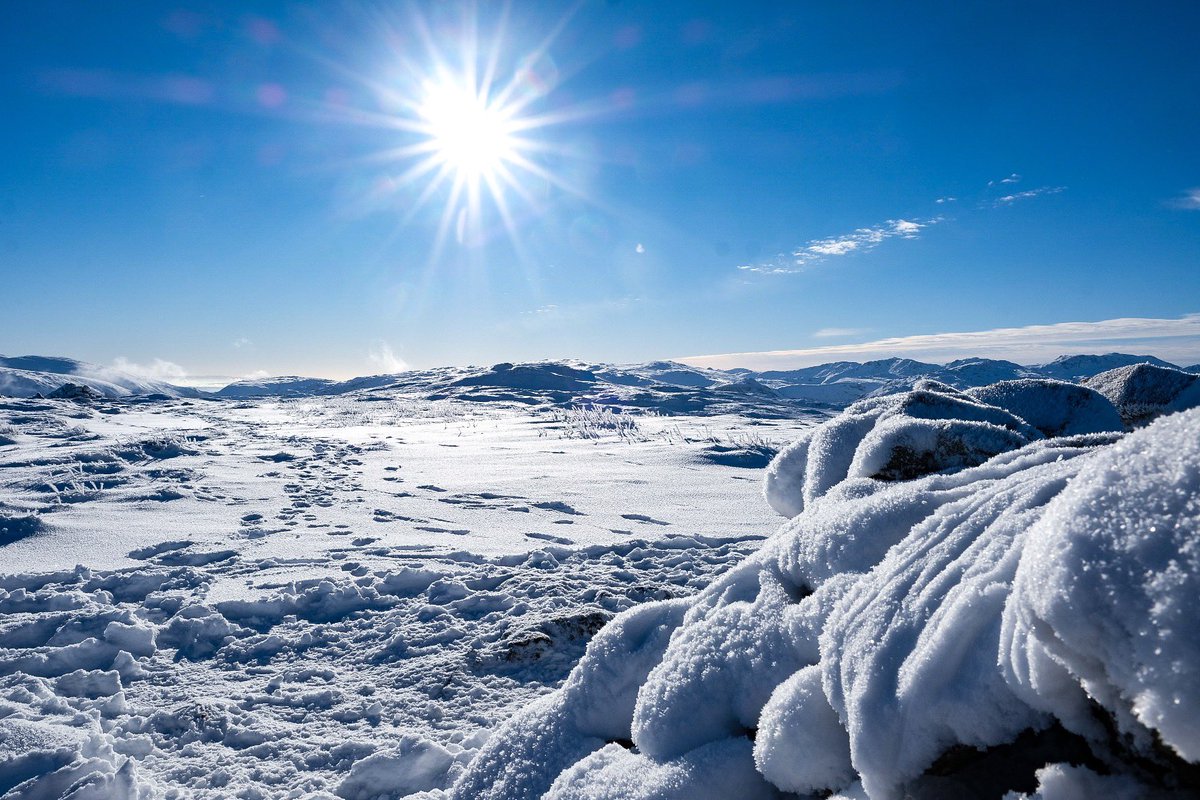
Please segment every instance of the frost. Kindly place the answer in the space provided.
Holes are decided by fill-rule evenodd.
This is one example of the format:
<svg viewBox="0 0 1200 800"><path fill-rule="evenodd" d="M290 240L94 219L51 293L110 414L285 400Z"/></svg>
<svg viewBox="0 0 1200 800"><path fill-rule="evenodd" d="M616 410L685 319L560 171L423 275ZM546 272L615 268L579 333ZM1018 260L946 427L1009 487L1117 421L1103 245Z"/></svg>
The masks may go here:
<svg viewBox="0 0 1200 800"><path fill-rule="evenodd" d="M662 613L650 606L619 616L597 638L564 687L497 732L457 787L457 797L539 797L572 798L773 796L774 790L882 800L958 788L954 796L1094 796L1101 786L1118 797L1173 791L1192 779L1183 762L1200 762L1200 468L1200 411L1177 414L1123 438L1109 401L1089 390L1048 381L1016 381L971 394L927 382L910 393L860 402L780 453L766 476L766 496L789 520L763 548L689 601L665 648L638 655L639 669L613 674L595 662L619 663L628 638L607 633ZM613 680L627 687L646 668L634 705L612 704L603 729L578 725L579 698L603 692ZM1108 777L1058 764L1081 758L1112 774Z"/></svg>

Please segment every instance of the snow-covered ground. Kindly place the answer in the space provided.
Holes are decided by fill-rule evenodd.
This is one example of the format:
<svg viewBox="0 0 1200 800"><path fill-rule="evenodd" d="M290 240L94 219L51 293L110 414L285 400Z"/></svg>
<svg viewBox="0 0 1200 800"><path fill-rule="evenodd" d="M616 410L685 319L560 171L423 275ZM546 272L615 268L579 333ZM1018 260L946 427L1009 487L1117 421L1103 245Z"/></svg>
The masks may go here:
<svg viewBox="0 0 1200 800"><path fill-rule="evenodd" d="M785 419L640 415L499 403L340 396L246 401L0 400L0 611L0 794L31 778L13 797L57 797L79 780L96 782L103 797L176 795L278 797L324 791L346 797L400 796L411 790L447 787L498 722L563 680L590 638L612 615L640 603L690 594L752 551L777 523L760 495L760 471L773 451L826 414L816 412Z"/></svg>
<svg viewBox="0 0 1200 800"><path fill-rule="evenodd" d="M967 391L932 381L858 402L841 413L780 396L759 375L706 384L707 374L665 363L618 371L575 365L500 365L490 370L428 373L400 387L373 379L338 393L278 397L240 390L223 399L0 399L0 798L284 797L703 800L707 798L908 797L1195 797L1200 785L1200 419L1195 376L1165 367L1122 365L1094 377L1087 362L1082 386L1028 375Z"/></svg>

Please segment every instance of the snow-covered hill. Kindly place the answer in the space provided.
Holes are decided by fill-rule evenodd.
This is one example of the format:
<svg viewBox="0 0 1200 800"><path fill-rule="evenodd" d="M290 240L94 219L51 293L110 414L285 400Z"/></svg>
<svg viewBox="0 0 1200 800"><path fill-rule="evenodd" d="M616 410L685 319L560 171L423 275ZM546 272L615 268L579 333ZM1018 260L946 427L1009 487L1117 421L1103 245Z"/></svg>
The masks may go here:
<svg viewBox="0 0 1200 800"><path fill-rule="evenodd" d="M981 358L963 359L941 365L897 358L858 363L842 361L789 371L713 370L666 361L622 365L548 361L480 367L442 368L337 381L293 376L239 381L216 393L225 398L319 396L342 394L363 389L385 388L402 394L487 401L506 400L525 403L549 402L562 405L607 404L659 409L665 413L723 413L739 406L736 395L756 394L775 401L765 413L786 414L789 406L840 408L858 399L906 390L920 379L933 379L956 388L978 387L1005 380L1048 378L1077 382L1115 368L1141 363L1179 369L1153 357L1116 354L1064 357L1044 365L1024 366L1007 361Z"/></svg>
<svg viewBox="0 0 1200 800"><path fill-rule="evenodd" d="M72 383L89 387L106 398L158 394L170 397L200 397L203 393L193 388L177 386L166 382L142 378L117 370L62 357L27 356L9 357L0 356L0 396L19 397L31 397L37 394L48 395L65 384Z"/></svg>

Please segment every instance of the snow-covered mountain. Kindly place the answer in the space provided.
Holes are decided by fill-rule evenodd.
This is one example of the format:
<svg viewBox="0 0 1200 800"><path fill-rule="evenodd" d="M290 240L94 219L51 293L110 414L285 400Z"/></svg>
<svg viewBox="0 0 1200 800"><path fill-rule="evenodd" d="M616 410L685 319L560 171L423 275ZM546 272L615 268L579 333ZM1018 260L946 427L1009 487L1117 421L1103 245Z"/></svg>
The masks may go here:
<svg viewBox="0 0 1200 800"><path fill-rule="evenodd" d="M171 397L198 397L204 394L196 389L140 377L118 370L63 357L27 356L14 357L0 356L0 396L29 397L38 394L48 395L68 383L86 386L108 398L136 395L162 394Z"/></svg>
<svg viewBox="0 0 1200 800"><path fill-rule="evenodd" d="M498 364L490 367L448 367L360 377L342 381L316 377L288 376L247 379L232 383L215 393L218 398L241 400L268 397L334 396L361 391L381 391L432 398L565 405L608 405L655 409L667 414L690 413L760 412L770 416L788 416L798 408L841 408L857 400L907 390L919 380L931 379L962 390L1007 381L1042 377L1079 383L1101 373L1138 364L1177 371L1181 368L1155 357L1114 353L1064 356L1044 365L1023 366L1010 361L981 358L961 359L942 365L901 358L860 362L842 361L787 371L715 370L665 360L636 364L600 364L572 360ZM106 397L157 393L175 397L195 397L204 393L65 358L27 356L18 358L0 358L0 395L19 396L51 393L68 381L88 386Z"/></svg>

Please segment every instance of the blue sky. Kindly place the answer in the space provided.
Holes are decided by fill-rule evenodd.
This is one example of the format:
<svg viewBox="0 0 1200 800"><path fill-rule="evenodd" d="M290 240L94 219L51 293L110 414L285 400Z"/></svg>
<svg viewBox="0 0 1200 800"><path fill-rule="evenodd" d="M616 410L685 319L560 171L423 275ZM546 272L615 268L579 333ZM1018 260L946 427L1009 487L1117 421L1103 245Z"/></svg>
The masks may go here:
<svg viewBox="0 0 1200 800"><path fill-rule="evenodd" d="M348 376L395 368L565 357L612 361L785 350L807 362L904 349L905 337L1025 329L988 338L914 340L913 354L948 358L973 352L1028 359L1053 350L1125 349L1199 362L1200 164L1200 61L1194 57L1200 10L1196 3L820 4L613 2L499 4L86 4L16 1L0 34L0 267L4 288L0 352L66 355L195 382L262 372ZM453 175L427 192L430 174L405 182L427 136L413 126L432 90L460 81L473 18L482 73L494 45L495 92L512 83L527 147L498 195L510 214L506 225L485 185L478 210L448 206ZM882 350L860 345L900 337Z"/></svg>

